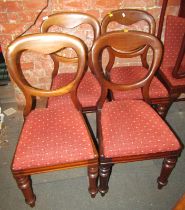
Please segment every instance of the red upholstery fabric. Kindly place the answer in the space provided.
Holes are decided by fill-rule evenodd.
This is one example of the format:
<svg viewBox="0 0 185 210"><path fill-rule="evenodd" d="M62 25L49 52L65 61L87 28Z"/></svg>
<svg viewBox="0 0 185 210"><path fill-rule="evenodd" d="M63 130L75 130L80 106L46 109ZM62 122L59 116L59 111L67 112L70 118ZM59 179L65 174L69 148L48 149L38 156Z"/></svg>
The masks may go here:
<svg viewBox="0 0 185 210"><path fill-rule="evenodd" d="M99 98L101 93L101 89L99 83L91 72L87 72L81 82L78 89L78 93L77 94L81 103L83 107L87 107L96 106L96 102L97 102ZM75 74L73 73L61 73L63 74L59 74L54 78L52 86L52 89L55 89L64 85L68 84L74 78ZM68 93L67 95L54 97L49 98L48 103L48 107L52 107L57 105L60 104L70 104L71 102L71 100Z"/></svg>
<svg viewBox="0 0 185 210"><path fill-rule="evenodd" d="M93 149L91 144L89 135L82 117L80 113L74 109L70 109L67 106L62 109L50 109L52 108L37 109L31 112L27 118L23 127L22 131L16 151L13 166L13 170L17 170L33 168L55 165L66 163L74 162L84 160L93 159L94 157Z"/></svg>
<svg viewBox="0 0 185 210"><path fill-rule="evenodd" d="M143 67L139 66L126 66L122 67L112 68L110 77L113 82L121 84L130 84L142 78L146 75L147 71L148 70ZM167 90L159 80L155 77L154 77L152 81L149 89L149 93L151 98L159 98L168 97L168 92ZM133 89L135 90L123 91L113 91L113 95L115 99L115 100L130 99L140 99L144 98L142 96L141 89Z"/></svg>
<svg viewBox="0 0 185 210"><path fill-rule="evenodd" d="M170 67L174 67L180 48L182 42L183 36L185 32L185 18L183 18L175 16L167 16L166 25L165 35L164 44L164 55L162 65L163 68ZM185 58L184 56L183 63L184 68L185 66Z"/></svg>
<svg viewBox="0 0 185 210"><path fill-rule="evenodd" d="M179 150L180 146L178 141L174 135L165 123L157 113L147 104L141 100L127 100L123 101L114 101L104 104L102 111L102 122L101 120L102 128L104 151L105 157L119 157L123 156L144 154L168 151Z"/></svg>
<svg viewBox="0 0 185 210"><path fill-rule="evenodd" d="M162 72L163 75L165 76L172 86L185 86L185 78L179 79L175 79L172 75L173 67L164 67L166 68L161 68Z"/></svg>
<svg viewBox="0 0 185 210"><path fill-rule="evenodd" d="M167 16L166 27L165 35L164 48L164 56L161 68L162 73L166 76L168 80L171 84L173 86L181 85L185 85L185 78L183 79L176 79L172 77L172 72L175 65L180 48L182 42L183 36L185 32L185 18L178 17L174 16ZM179 72L185 72L185 55L181 64L181 67Z"/></svg>

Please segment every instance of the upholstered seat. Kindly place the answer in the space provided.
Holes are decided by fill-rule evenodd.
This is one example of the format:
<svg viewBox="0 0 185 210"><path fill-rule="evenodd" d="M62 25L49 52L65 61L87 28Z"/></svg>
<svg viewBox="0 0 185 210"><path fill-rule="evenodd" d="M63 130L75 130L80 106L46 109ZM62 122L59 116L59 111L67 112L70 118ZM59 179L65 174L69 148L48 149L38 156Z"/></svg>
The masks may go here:
<svg viewBox="0 0 185 210"><path fill-rule="evenodd" d="M74 108L66 106L54 108L45 108L33 110L29 115L25 121L16 150L15 157L13 165L13 170L22 170L36 168L42 166L42 167L51 166L62 165L60 164L70 163L92 159L95 157L87 129L86 129L84 120L81 114Z"/></svg>
<svg viewBox="0 0 185 210"><path fill-rule="evenodd" d="M120 84L127 84L132 83L142 78L146 75L147 71L147 69L141 66L124 66L126 67L121 67L113 68L111 71L110 77L111 81ZM152 81L150 86L149 91L150 98L159 98L168 97L168 92L167 90L161 82L155 77L154 77ZM114 92L113 96L115 100L132 99L142 99L143 97L141 91L141 89L133 89L135 90L130 90L126 92L122 91L114 91L113 94Z"/></svg>
<svg viewBox="0 0 185 210"><path fill-rule="evenodd" d="M118 157L136 155L162 152L180 150L180 145L178 141L170 129L167 127L165 122L161 120L161 117L147 104L141 100L125 100L123 101L114 101L107 103L105 103L102 109L102 116L101 121L102 131L104 150L104 154L106 158L113 157Z"/></svg>
<svg viewBox="0 0 185 210"><path fill-rule="evenodd" d="M78 88L77 94L81 103L83 107L90 107L94 106L95 108L98 99L99 99L101 91L100 85L94 75L90 72L86 72ZM64 74L59 74L53 79L52 88L53 90L61 86L68 84L74 78L75 74L73 73L62 73ZM48 100L48 107L52 107L58 105L67 104L71 104L72 102L69 95L63 95L65 96L50 97Z"/></svg>

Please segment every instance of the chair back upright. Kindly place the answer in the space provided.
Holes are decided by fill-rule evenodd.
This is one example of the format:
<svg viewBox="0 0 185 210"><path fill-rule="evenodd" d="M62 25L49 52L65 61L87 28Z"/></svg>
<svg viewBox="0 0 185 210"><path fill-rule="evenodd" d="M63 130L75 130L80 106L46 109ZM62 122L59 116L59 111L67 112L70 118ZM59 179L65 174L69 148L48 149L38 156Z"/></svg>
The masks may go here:
<svg viewBox="0 0 185 210"><path fill-rule="evenodd" d="M101 96L98 102L98 109L101 109L106 98L108 90L117 90L122 91L131 90L137 88L142 88L143 97L145 101L150 102L149 97L149 87L152 79L154 75L160 64L162 55L162 45L160 41L154 36L144 32L134 31L126 32L122 32L119 31L115 32L110 32L103 35L96 41L93 47L92 52L92 59L95 71L99 82L102 88L101 92ZM142 51L135 51L141 48L146 45L152 49L153 53L153 57L152 62L147 73L144 77L139 79L133 83L127 84L117 84L112 82L105 76L104 71L102 65L101 59L103 51L107 48L110 48L114 52L118 52L123 51L122 56L125 57L134 57L140 55Z"/></svg>
<svg viewBox="0 0 185 210"><path fill-rule="evenodd" d="M24 111L24 116L27 116L32 109L35 103L35 97L38 96L43 97L47 97L63 95L69 93L74 104L77 109L81 110L81 105L77 97L77 88L85 72L86 66L87 54L87 50L85 44L79 39L73 36L60 33L45 33L41 34L26 35L18 38L9 45L6 55L6 60L8 68L9 74L10 72L11 77L24 94L26 101L26 105ZM28 82L24 76L22 67L20 64L20 59L22 54L26 51L30 51L40 53L46 55L52 55L64 48L72 48L76 52L78 59L78 65L75 77L71 82L64 86L58 88L54 90L47 90L41 89L34 87Z"/></svg>
<svg viewBox="0 0 185 210"><path fill-rule="evenodd" d="M110 29L110 23L116 22L117 23L126 27L130 26L141 21L143 21L148 24L147 25L148 27L147 32L153 35L155 35L156 28L156 24L155 20L152 15L145 11L134 9L122 9L118 10L115 10L108 14L104 17L101 23L101 33L104 34L109 31L111 30L112 31L114 29ZM148 47L146 46L142 46L142 48L138 49L136 49L136 54L139 49L142 53L141 52L141 57L142 65L146 68L148 68L148 64L147 61L146 56L148 49ZM109 65L111 66L115 59L115 56L118 57L122 58L122 54L118 52L117 53L113 55L109 48L108 52L111 57L110 63L108 63L108 67ZM122 30L120 29L115 29L118 30Z"/></svg>
<svg viewBox="0 0 185 210"><path fill-rule="evenodd" d="M156 24L154 19L152 15L145 11L134 9L119 9L121 10L117 10L113 11L105 16L102 21L101 26L101 32L102 34L106 33L108 29L108 25L112 22L116 22L122 25L129 26L136 23L140 21L144 21L147 22L149 29L148 31L149 33L154 35L155 34Z"/></svg>
<svg viewBox="0 0 185 210"><path fill-rule="evenodd" d="M93 16L89 14L78 12L62 12L60 13L53 14L49 16L42 22L40 31L42 32L40 33L45 33L49 31L52 26L58 26L65 30L66 29L73 29L78 27L79 26L84 25L90 25L93 32L92 45L89 47L88 52L89 54L91 53L91 49L94 42L100 35L100 25L97 19ZM54 57L54 60L60 61L68 63L76 63L77 61L77 57L74 57L70 58L60 54L56 54L52 57ZM91 56L89 55L88 64L92 72L93 72L90 58ZM55 72L53 72L53 77L57 75L58 71L58 70ZM86 33L85 38L89 39L88 38L88 35ZM72 34L76 36L78 35Z"/></svg>

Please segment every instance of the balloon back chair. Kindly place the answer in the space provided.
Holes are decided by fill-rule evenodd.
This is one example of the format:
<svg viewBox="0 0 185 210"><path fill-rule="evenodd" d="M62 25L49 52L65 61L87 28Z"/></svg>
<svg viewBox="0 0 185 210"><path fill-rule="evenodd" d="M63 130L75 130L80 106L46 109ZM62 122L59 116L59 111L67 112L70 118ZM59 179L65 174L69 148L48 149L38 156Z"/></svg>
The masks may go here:
<svg viewBox="0 0 185 210"><path fill-rule="evenodd" d="M130 82L147 74L148 65L147 60L147 56L148 46L143 46L135 51L139 51L142 52L140 56L141 56L142 65L113 67L114 62L116 57L121 58L125 56L125 55L119 52L112 52L109 48L109 54L111 58L108 64L106 69L109 79L114 82L119 83L123 83ZM109 31L114 29L111 29L111 23L116 22L123 26L118 27L125 27L129 27L136 23L143 21L147 24L148 28L148 33L154 35L155 35L156 24L154 18L148 13L144 11L133 9L122 9L113 11L105 16L102 21L101 25L101 29L102 35ZM169 103L170 98L169 97L167 89L165 87L157 77L153 77L149 91L150 96L152 105L156 108L160 115L165 116L163 107L166 107ZM136 89L126 92L118 91L116 90L111 93L113 100L132 99L143 99L142 94L140 89Z"/></svg>
<svg viewBox="0 0 185 210"><path fill-rule="evenodd" d="M170 99L171 99L169 105L165 110L166 114L171 104L175 101L180 101L185 100L184 93L185 95L185 38L185 15L184 11L185 5L185 0L180 0L180 7L178 16L168 15L166 19L166 25L164 37L164 55L162 63L157 75L158 77L166 87L169 93ZM168 0L163 0L162 8L160 17L159 26L157 37L160 39L161 37L163 26L166 9L168 4Z"/></svg>
<svg viewBox="0 0 185 210"><path fill-rule="evenodd" d="M150 105L149 91L149 87L153 77L160 64L160 62L162 55L162 46L159 40L155 37L147 33L141 32L133 31L131 32L111 32L101 36L95 43L92 50L92 59L97 78L102 87L101 92L101 96L97 105L97 130L99 142L100 170L99 174L100 178L100 183L99 190L103 197L108 190L108 183L112 166L113 164L120 163L138 161L151 159L164 158L162 169L158 181L158 187L159 189L166 185L169 176L176 163L177 159L181 152L182 147L177 138L163 120ZM107 47L119 52L124 52L125 57L136 56L135 49L139 49L144 46L147 46L151 48L153 52L152 62L146 75L139 79L131 83L116 83L108 80L104 72L101 62L101 57L103 52ZM144 100L137 100L133 99L123 100L114 100L107 102L106 99L107 93L109 89L113 91L117 90L125 92L136 88L141 88ZM140 55L139 50L136 55Z"/></svg>
<svg viewBox="0 0 185 210"><path fill-rule="evenodd" d="M92 197L96 196L97 190L98 164L98 155L87 127L81 111L82 110L81 105L76 95L77 87L85 72L86 66L86 60L87 54L85 44L79 39L72 36L59 33L44 33L42 34L26 35L15 40L8 48L6 58L8 69L12 79L23 92L26 100L26 105L24 111L24 122L14 156L11 169L18 186L22 191L24 195L26 203L33 207L35 203L36 198L31 185L31 179L30 175L52 171L84 166L88 166L89 186L89 191ZM23 74L23 70L20 66L20 59L24 53L26 51L36 52L45 55L51 55L64 48L71 48L76 52L78 59L78 65L76 74L74 80L60 88L53 90L46 90L33 87L28 83ZM43 97L59 96L65 94L69 94L73 103L71 106L67 105L44 108L34 108L35 100L36 96Z"/></svg>
<svg viewBox="0 0 185 210"><path fill-rule="evenodd" d="M72 29L80 27L82 25L86 25L90 26L93 33L94 37L92 41L93 46L94 41L100 36L100 25L97 19L91 15L78 12L63 12L48 16L48 18L44 20L41 26L41 32L47 32L53 26L57 26L63 29ZM101 90L99 85L93 74L93 71L90 58L91 50L92 46L91 47L89 48L88 65L91 71L88 71L85 75L79 86L78 91L78 95L79 99L82 104L83 112L89 112L96 110L96 103L100 95ZM54 55L55 64L55 68L53 72L53 80L51 88L52 89L58 88L62 85L67 83L73 79L76 73L58 73L60 59L66 63L75 63L79 60L75 57L71 58L67 57L57 54L58 55ZM48 103L48 107L57 105L61 103L70 103L70 98L67 94L66 96L54 97L49 98Z"/></svg>

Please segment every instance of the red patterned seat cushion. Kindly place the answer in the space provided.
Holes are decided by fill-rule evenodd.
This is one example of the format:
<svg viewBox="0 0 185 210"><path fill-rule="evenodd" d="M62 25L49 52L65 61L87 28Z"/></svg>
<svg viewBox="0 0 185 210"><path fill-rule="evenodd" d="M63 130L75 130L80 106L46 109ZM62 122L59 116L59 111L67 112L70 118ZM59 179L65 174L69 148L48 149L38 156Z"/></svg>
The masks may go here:
<svg viewBox="0 0 185 210"><path fill-rule="evenodd" d="M16 151L14 160L13 165L13 170L18 170L56 165L92 159L94 158L94 154L89 135L84 122L82 116L79 112L74 109L70 109L67 106L62 109L50 109L52 108L37 109L31 112L25 121L20 137Z"/></svg>
<svg viewBox="0 0 185 210"><path fill-rule="evenodd" d="M169 151L174 151L179 149L180 145L178 141L172 132L158 114L147 104L141 100L127 100L123 101L114 101L104 104L102 111L102 122L101 120L103 139L104 153L105 157L119 157L123 156L144 154L160 152Z"/></svg>
<svg viewBox="0 0 185 210"><path fill-rule="evenodd" d="M166 25L165 35L164 46L164 55L162 64L161 69L163 73L167 78L171 84L172 85L174 86L179 85L185 85L185 79L176 79L172 77L172 71L175 65L178 55L185 32L185 18L178 17L174 16L167 16ZM185 55L181 64L180 72L185 72Z"/></svg>
<svg viewBox="0 0 185 210"><path fill-rule="evenodd" d="M81 82L79 86L77 95L82 105L82 107L87 107L96 106L96 102L97 102L99 98L101 93L101 89L99 83L91 72L87 72ZM52 86L52 89L56 89L67 84L71 81L72 81L75 75L74 73L61 73L63 74L59 74L54 78ZM69 94L65 94L67 95L54 97L49 98L48 103L48 107L52 107L57 105L60 104L70 104L71 102L71 100Z"/></svg>
<svg viewBox="0 0 185 210"><path fill-rule="evenodd" d="M112 68L110 77L113 82L121 84L130 84L142 78L146 75L147 71L148 70L143 67L139 66L126 66L122 67ZM167 90L161 82L155 77L154 77L152 81L149 89L149 93L151 98L159 98L168 97L168 92ZM123 91L113 91L113 95L115 99L115 100L130 99L140 99L144 98L142 96L141 89L133 89L135 90Z"/></svg>

